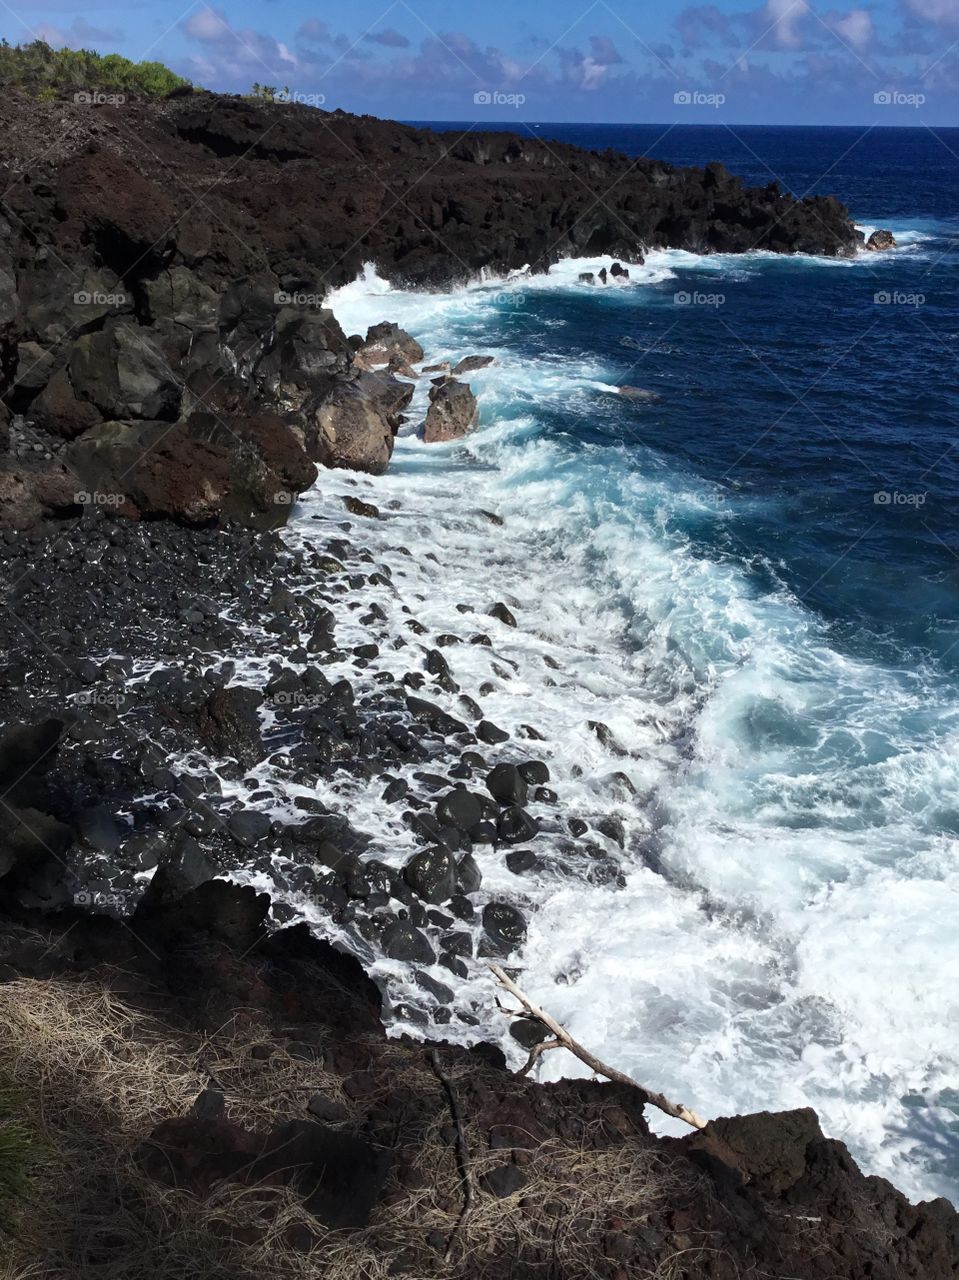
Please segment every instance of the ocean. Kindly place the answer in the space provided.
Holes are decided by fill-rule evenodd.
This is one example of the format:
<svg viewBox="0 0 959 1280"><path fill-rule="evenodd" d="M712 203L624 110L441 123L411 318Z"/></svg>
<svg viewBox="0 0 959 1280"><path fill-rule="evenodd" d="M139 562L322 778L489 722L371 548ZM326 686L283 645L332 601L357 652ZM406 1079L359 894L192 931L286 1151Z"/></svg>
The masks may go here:
<svg viewBox="0 0 959 1280"><path fill-rule="evenodd" d="M485 888L522 903L531 920L520 985L601 1057L707 1116L811 1105L867 1172L887 1176L912 1197L959 1196L959 401L959 131L542 125L535 136L697 165L718 159L750 183L838 195L863 229L892 228L900 248L851 260L653 251L626 283L588 286L578 276L611 260L564 262L543 277L487 280L445 295L395 291L372 268L329 300L347 333L395 319L421 341L430 359L489 352L497 363L469 376L482 408L479 428L461 443L426 447L411 430L400 437L389 472L379 479L326 473L319 489L367 497L388 514L368 535L393 567L395 593L433 633L463 631L462 605L480 612L504 599L519 618L515 631L494 622L496 653L468 642L443 649L457 682L484 690L484 713L518 734L535 725L567 813L618 819L611 841L624 881L610 884L581 858L559 875L513 875L493 851L479 853ZM456 993L478 1022L463 1034L501 1037L489 983L479 969ZM391 840L372 790L353 799L356 824ZM304 496L289 535L308 542L319 497ZM586 1070L557 1052L543 1059L541 1077ZM655 394L639 401L615 394L626 383Z"/></svg>

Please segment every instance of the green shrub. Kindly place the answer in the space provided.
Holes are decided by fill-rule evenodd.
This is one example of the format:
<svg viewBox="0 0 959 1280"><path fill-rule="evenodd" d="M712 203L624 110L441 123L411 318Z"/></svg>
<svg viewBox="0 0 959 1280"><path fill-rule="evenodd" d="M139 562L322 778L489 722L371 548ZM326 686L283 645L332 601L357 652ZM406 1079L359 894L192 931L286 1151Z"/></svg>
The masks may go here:
<svg viewBox="0 0 959 1280"><path fill-rule="evenodd" d="M102 55L90 50L55 50L40 39L24 45L12 46L4 38L0 43L0 86L19 88L45 102L80 92L127 92L152 97L164 97L175 89L187 87L190 83L160 63L152 61L136 63L118 54Z"/></svg>

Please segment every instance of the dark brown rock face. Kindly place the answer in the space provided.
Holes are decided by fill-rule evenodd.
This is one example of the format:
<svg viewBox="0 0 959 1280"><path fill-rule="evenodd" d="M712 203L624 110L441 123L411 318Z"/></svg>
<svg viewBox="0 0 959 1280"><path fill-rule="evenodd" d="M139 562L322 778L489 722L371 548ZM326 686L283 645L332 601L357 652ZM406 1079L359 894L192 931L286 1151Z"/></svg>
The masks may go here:
<svg viewBox="0 0 959 1280"><path fill-rule="evenodd" d="M736 253L754 248L847 255L860 244L843 207L829 198L795 201L774 186L749 191L717 164L698 171L500 134L441 135L378 120L196 92L157 102L126 101L122 107L26 101L10 90L0 103L0 157L9 183L0 228L0 402L50 441L28 468L0 453L0 521L23 528L72 508L71 491L108 493L121 516L163 516L195 525L239 520L256 528L283 522L293 497L315 479L309 460L378 473L386 467L411 388L389 374L412 378L424 352L416 340L390 321L372 327L364 339L349 340L322 301L371 261L396 284L443 286L465 281L483 269L544 271L565 255L604 253L638 262L650 246ZM474 421L470 390L453 381L433 394L427 439L457 439ZM487 357L472 357L459 370L478 368Z"/></svg>
<svg viewBox="0 0 959 1280"><path fill-rule="evenodd" d="M432 388L430 395L430 406L425 420L424 435L425 443L442 443L461 438L477 424L478 410L476 399L468 385L451 378Z"/></svg>

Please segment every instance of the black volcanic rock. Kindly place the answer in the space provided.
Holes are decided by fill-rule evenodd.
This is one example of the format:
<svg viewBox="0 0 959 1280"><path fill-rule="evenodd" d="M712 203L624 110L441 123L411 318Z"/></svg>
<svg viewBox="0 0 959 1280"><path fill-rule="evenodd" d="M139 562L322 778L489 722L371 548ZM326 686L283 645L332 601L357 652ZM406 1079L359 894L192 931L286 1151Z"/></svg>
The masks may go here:
<svg viewBox="0 0 959 1280"><path fill-rule="evenodd" d="M506 134L444 135L365 117L196 92L157 102L130 100L123 107L122 128L111 125L113 107L91 112L82 102L27 102L10 90L0 102L0 161L14 179L0 226L0 314L6 355L0 363L0 401L48 438L51 446L29 461L0 456L0 524L24 529L93 501L126 518L164 517L195 525L237 523L260 529L284 524L295 497L316 480L312 462L382 473L414 388L408 380L424 353L416 340L388 320L351 342L323 303L331 288L354 279L368 261L397 284L444 287L484 271L545 270L566 255L603 254L638 262L647 248L851 254L862 244L843 207L828 197L794 201L775 186L749 190L716 163L700 171ZM432 389L425 439L455 440L476 421L476 401L467 385L446 379ZM384 190L401 206L399 217L384 217ZM477 368L489 358L477 355L456 368Z"/></svg>

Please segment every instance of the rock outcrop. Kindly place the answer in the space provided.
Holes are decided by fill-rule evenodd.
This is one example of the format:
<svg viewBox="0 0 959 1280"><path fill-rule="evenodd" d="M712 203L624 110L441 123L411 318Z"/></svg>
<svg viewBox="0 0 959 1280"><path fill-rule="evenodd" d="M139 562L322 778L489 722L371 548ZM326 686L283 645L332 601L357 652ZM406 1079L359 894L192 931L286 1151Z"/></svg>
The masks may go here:
<svg viewBox="0 0 959 1280"><path fill-rule="evenodd" d="M430 405L426 416L424 428L424 439L426 443L442 443L459 439L475 427L478 420L478 409L476 398L468 385L453 378L444 378L430 390Z"/></svg>
<svg viewBox="0 0 959 1280"><path fill-rule="evenodd" d="M884 251L896 248L897 243L891 231L887 229L877 229L871 233L865 243L865 249L869 251Z"/></svg>

